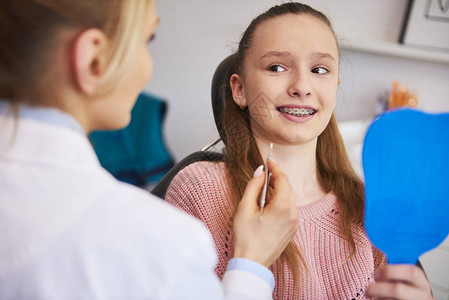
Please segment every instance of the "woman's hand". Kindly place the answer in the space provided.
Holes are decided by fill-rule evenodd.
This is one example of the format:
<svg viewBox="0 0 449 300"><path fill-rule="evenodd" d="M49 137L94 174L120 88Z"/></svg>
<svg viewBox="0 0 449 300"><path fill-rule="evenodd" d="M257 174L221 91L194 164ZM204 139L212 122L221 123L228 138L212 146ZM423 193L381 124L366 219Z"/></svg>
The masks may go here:
<svg viewBox="0 0 449 300"><path fill-rule="evenodd" d="M369 286L366 292L366 297L373 297L376 299L417 299L421 300L434 299L432 295L430 285L423 271L419 267L412 265L407 265L403 264L401 265L387 265L377 270L374 274L375 282Z"/></svg>
<svg viewBox="0 0 449 300"><path fill-rule="evenodd" d="M275 260L279 257L285 248L294 236L298 228L298 214L293 197L293 193L287 177L273 160L269 158L268 163L268 168L271 173L270 185L273 189L273 193L270 200L266 205L264 209L262 219L260 216L260 208L258 204L259 195L263 187L265 176L261 175L251 180L247 186L234 219L234 242L235 246L234 257L238 257L250 259L267 267L271 266Z"/></svg>

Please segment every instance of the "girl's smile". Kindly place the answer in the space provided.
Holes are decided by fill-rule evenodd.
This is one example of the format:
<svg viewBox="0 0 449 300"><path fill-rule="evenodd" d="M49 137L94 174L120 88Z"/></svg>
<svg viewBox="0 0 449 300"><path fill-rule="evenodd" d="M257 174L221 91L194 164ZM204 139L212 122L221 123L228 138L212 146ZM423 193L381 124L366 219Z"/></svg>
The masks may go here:
<svg viewBox="0 0 449 300"><path fill-rule="evenodd" d="M302 123L311 120L317 111L317 110L309 106L299 105L294 104L290 104L288 105L284 105L276 107L276 109L279 113L281 117L285 118L287 120L294 122Z"/></svg>

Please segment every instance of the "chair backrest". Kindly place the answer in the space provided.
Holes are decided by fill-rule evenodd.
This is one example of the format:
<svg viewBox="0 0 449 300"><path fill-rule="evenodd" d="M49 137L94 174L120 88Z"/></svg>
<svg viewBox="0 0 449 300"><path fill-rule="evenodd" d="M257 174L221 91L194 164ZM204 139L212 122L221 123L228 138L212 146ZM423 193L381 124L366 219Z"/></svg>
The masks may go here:
<svg viewBox="0 0 449 300"><path fill-rule="evenodd" d="M230 76L236 69L236 55L232 54L223 60L218 66L213 76L211 87L211 98L214 117L218 132L219 132L221 140L225 143L226 138L224 132L221 120L226 101L229 95L229 80ZM168 188L173 178L184 168L193 163L200 161L209 161L216 162L224 160L224 154L212 151L197 151L186 157L175 165L158 183L151 191L151 193L163 199L164 199Z"/></svg>

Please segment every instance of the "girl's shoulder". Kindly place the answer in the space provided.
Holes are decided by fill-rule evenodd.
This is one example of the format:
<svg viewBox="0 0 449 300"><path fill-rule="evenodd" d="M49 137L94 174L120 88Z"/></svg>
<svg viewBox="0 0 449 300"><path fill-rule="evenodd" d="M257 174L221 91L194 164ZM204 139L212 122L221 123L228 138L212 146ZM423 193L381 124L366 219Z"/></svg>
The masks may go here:
<svg viewBox="0 0 449 300"><path fill-rule="evenodd" d="M229 185L226 176L226 166L224 162L214 162L202 161L190 164L180 171L173 179L167 191L165 200L171 203L182 203L185 205L206 208L211 208L223 205L230 207L232 203L229 191Z"/></svg>
<svg viewBox="0 0 449 300"><path fill-rule="evenodd" d="M227 225L235 210L235 203L230 195L230 191L226 176L226 167L224 162L203 162L194 163L181 170L172 181L167 191L165 200L176 207L183 210L204 222L210 231L219 230L223 224Z"/></svg>
<svg viewBox="0 0 449 300"><path fill-rule="evenodd" d="M199 162L195 162L187 166L180 171L178 173L174 178L170 186L175 182L181 183L196 184L201 184L206 186L211 185L216 185L216 181L225 181L226 177L226 166L224 162L200 161Z"/></svg>

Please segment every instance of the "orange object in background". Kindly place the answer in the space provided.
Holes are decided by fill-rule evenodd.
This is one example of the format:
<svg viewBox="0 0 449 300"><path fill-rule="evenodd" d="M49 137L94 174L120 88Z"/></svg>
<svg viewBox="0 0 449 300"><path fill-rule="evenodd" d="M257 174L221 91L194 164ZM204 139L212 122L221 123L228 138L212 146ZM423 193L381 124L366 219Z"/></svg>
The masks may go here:
<svg viewBox="0 0 449 300"><path fill-rule="evenodd" d="M398 81L394 81L392 85L392 89L388 100L388 110L401 107L416 107L418 103L418 99L417 98L414 94L409 92L407 88L404 84L400 84Z"/></svg>

